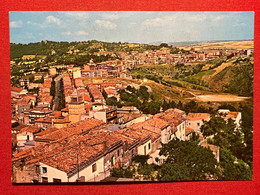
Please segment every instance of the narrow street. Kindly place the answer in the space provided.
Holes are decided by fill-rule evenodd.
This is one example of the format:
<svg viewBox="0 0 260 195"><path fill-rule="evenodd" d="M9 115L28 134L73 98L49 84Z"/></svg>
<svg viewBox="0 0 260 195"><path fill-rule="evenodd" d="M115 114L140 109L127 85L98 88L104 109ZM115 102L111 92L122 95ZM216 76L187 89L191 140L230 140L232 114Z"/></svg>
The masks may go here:
<svg viewBox="0 0 260 195"><path fill-rule="evenodd" d="M55 83L55 97L53 103L53 110L57 110L59 105L59 99L61 91L60 90L60 81L63 76L63 74L60 75L54 79Z"/></svg>

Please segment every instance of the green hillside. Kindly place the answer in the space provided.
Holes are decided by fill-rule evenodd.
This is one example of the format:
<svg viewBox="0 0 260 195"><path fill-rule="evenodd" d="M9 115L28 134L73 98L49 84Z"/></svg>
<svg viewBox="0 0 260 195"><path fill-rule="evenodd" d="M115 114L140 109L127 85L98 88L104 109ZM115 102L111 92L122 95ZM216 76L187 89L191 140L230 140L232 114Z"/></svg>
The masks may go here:
<svg viewBox="0 0 260 195"><path fill-rule="evenodd" d="M229 66L217 74L210 80L209 87L212 91L217 92L226 92L243 96L253 96L253 65L249 60L245 60L239 59L232 64L235 66Z"/></svg>

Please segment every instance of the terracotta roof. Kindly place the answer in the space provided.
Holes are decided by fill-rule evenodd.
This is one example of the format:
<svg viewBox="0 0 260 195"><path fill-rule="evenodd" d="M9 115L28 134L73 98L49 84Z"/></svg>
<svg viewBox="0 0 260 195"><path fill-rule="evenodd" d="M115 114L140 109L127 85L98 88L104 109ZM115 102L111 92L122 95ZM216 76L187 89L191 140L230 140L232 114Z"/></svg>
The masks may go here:
<svg viewBox="0 0 260 195"><path fill-rule="evenodd" d="M117 95L117 92L115 88L112 88L108 87L110 88L105 88L104 91L105 91L107 95Z"/></svg>
<svg viewBox="0 0 260 195"><path fill-rule="evenodd" d="M67 127L62 128L54 132L52 132L41 137L40 139L51 141L57 140L68 136L74 134L79 134L83 132L85 132L101 125L103 122L97 119L92 118L86 120L77 122L72 124ZM65 117L65 119L68 123L68 119L67 117L67 121Z"/></svg>
<svg viewBox="0 0 260 195"><path fill-rule="evenodd" d="M185 135L188 135L194 130L188 127L186 127L185 130Z"/></svg>
<svg viewBox="0 0 260 195"><path fill-rule="evenodd" d="M50 144L46 144L42 146L38 146L28 151L18 155L16 157L13 161L16 161L23 158L26 164L41 162L48 165L58 169L67 173L71 173L71 172L76 170L77 166L77 154L78 156L78 161L80 166L88 165L96 160L102 156L107 152L114 146L122 144L122 140L115 135L108 132L102 130L98 130L85 135L72 135L65 138L59 140Z"/></svg>
<svg viewBox="0 0 260 195"><path fill-rule="evenodd" d="M28 132L33 133L37 132L41 129L36 126L28 126L23 128L19 131L19 134L24 132Z"/></svg>
<svg viewBox="0 0 260 195"><path fill-rule="evenodd" d="M187 117L187 120L191 121L202 120L209 120L210 118L210 114L206 113L189 113Z"/></svg>
<svg viewBox="0 0 260 195"><path fill-rule="evenodd" d="M88 85L89 91L92 95L94 98L95 99L104 99L103 96L100 91L96 85Z"/></svg>
<svg viewBox="0 0 260 195"><path fill-rule="evenodd" d="M35 134L35 136L42 136L50 133L58 130L58 128L53 127L55 128L51 128L44 130L46 131L42 131L40 132Z"/></svg>
<svg viewBox="0 0 260 195"><path fill-rule="evenodd" d="M20 91L25 90L23 88L11 87L11 91L22 92Z"/></svg>
<svg viewBox="0 0 260 195"><path fill-rule="evenodd" d="M133 110L137 109L135 108L137 107L129 106L123 106L122 109Z"/></svg>
<svg viewBox="0 0 260 195"><path fill-rule="evenodd" d="M66 107L62 109L61 112L68 112L68 107Z"/></svg>
<svg viewBox="0 0 260 195"><path fill-rule="evenodd" d="M236 118L237 118L237 117L239 113L240 112L229 112L226 117L227 118L232 118L230 119Z"/></svg>
<svg viewBox="0 0 260 195"><path fill-rule="evenodd" d="M84 93L83 100L86 101L91 102L91 99L89 95L85 94Z"/></svg>
<svg viewBox="0 0 260 195"><path fill-rule="evenodd" d="M93 107L92 106L91 104L84 104L85 110L87 111L91 111L89 110Z"/></svg>
<svg viewBox="0 0 260 195"><path fill-rule="evenodd" d="M60 117L61 115L61 111L54 111L52 114L53 117L56 118Z"/></svg>

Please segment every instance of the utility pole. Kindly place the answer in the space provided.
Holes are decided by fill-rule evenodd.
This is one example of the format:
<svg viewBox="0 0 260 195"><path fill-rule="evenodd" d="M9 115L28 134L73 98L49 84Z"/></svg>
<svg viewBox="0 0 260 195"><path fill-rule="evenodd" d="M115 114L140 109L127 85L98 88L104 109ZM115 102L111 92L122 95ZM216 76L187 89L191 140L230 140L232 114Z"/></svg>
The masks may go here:
<svg viewBox="0 0 260 195"><path fill-rule="evenodd" d="M79 167L78 156L78 152L77 155L77 168L78 180L79 178Z"/></svg>

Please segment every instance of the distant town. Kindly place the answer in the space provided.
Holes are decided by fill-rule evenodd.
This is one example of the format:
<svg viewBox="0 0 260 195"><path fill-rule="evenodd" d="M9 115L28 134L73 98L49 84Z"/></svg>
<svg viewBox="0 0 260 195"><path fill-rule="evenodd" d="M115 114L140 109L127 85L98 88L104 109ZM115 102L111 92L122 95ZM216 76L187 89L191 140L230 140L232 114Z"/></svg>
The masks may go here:
<svg viewBox="0 0 260 195"><path fill-rule="evenodd" d="M11 43L11 97L12 119L12 183L47 183L70 182L153 181L207 180L252 180L252 130L253 62L253 47L247 45L243 48L214 45L207 47L199 44L180 47L174 47L165 43L158 45L147 45L123 43L105 43L97 41L89 41L84 43L76 43L67 47L63 46L57 49L53 45L46 53L40 54L29 49L23 54L14 53L21 45ZM63 44L43 41L37 45L42 48L52 44ZM225 100L201 99L207 97L218 97L225 96ZM248 78L240 89L235 79L239 79L243 83ZM112 49L107 49L105 45L114 45Z"/></svg>

